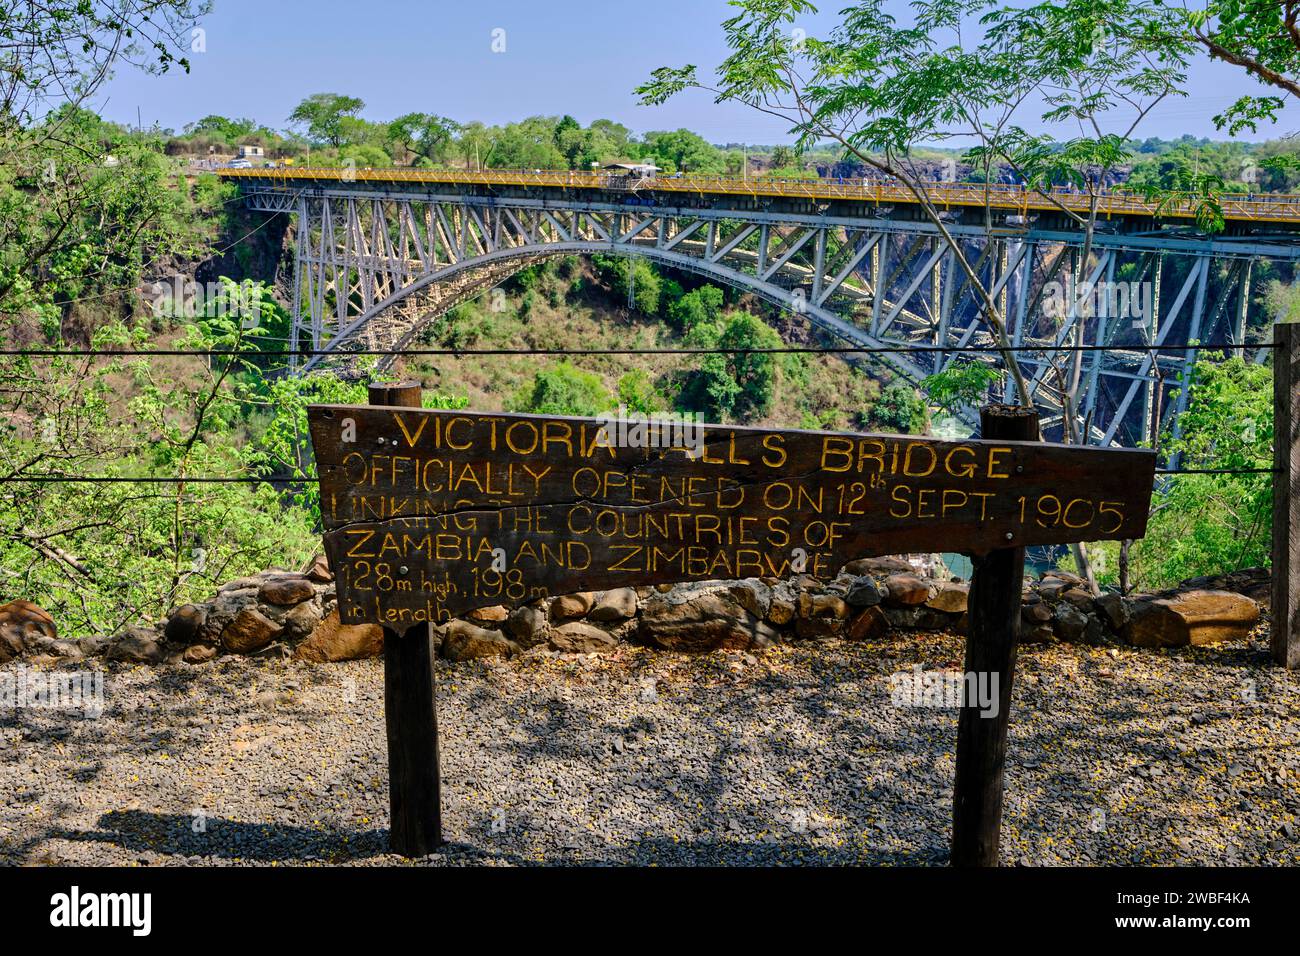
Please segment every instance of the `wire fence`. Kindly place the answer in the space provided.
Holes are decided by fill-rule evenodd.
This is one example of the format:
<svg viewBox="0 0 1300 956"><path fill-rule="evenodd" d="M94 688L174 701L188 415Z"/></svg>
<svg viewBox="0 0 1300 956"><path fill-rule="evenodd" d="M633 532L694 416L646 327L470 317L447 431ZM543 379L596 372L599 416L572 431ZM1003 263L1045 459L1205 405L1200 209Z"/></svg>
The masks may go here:
<svg viewBox="0 0 1300 956"><path fill-rule="evenodd" d="M787 346L767 348L560 348L441 348L365 349L342 352L333 350L185 349L0 349L0 356L36 358L81 357L147 357L244 358L267 357L355 356L378 357L425 356L453 357L502 356L578 357L583 356L725 355L955 353L996 355L1004 352L1048 351L1074 353L1087 353L1111 351L1169 352L1277 349L1276 342L1247 343L1215 342L1171 345L1160 344L1096 345L1011 344L1007 346L935 345L899 346ZM252 485L266 484L287 486L313 484L319 480L317 476L76 476L41 474L5 477L0 483L51 484ZM1262 467L1258 468L1157 468L1156 476L1278 474L1282 469Z"/></svg>

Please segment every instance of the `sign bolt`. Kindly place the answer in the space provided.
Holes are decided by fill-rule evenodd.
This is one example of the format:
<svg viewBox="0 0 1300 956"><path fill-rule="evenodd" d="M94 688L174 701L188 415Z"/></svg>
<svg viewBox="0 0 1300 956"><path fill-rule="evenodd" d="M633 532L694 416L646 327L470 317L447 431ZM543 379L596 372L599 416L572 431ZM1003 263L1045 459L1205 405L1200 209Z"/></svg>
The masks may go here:
<svg viewBox="0 0 1300 956"><path fill-rule="evenodd" d="M1012 532L1007 532L1005 536L1008 541L1012 540L1014 536Z"/></svg>
<svg viewBox="0 0 1300 956"><path fill-rule="evenodd" d="M398 570L399 575L405 576L409 570L407 566L400 566Z"/></svg>

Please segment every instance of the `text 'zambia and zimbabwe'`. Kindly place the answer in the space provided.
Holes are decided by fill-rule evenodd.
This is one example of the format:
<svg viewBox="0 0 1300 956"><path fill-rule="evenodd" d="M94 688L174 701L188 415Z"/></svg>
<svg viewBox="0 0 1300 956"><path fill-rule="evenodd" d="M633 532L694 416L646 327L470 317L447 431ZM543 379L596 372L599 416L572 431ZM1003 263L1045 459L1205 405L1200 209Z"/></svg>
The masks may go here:
<svg viewBox="0 0 1300 956"><path fill-rule="evenodd" d="M520 603L571 591L693 580L833 573L849 559L872 555L940 551L983 553L993 548L1141 537L1145 528L1155 462L1152 452L1080 448L1049 444L759 429L618 416L591 419L375 407L312 406L308 418L317 458L327 549L339 580L340 613L345 623L375 622L402 629L423 620L444 620L474 607Z"/></svg>

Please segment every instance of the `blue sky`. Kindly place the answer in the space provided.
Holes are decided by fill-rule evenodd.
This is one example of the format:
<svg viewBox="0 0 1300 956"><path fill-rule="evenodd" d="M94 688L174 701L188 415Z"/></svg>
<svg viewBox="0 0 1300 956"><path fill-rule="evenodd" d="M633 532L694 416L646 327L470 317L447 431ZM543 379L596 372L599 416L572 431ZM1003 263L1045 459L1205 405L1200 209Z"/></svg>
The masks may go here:
<svg viewBox="0 0 1300 956"><path fill-rule="evenodd" d="M204 22L207 51L191 54L193 71L156 77L122 69L101 92L98 103L106 117L134 125L138 112L144 123L176 129L209 113L250 117L278 129L301 98L323 90L362 97L367 119L388 119L410 111L436 112L461 121L507 122L531 115L570 113L584 122L606 116L639 131L687 126L715 142L774 143L790 139L779 122L738 106L718 106L704 93L687 93L656 109L638 106L631 90L657 66L693 63L709 69L727 54L719 24L730 12L725 0L611 0L367 0L214 0L214 11ZM1194 70L1186 98L1165 105L1138 131L1144 136L1216 135L1210 117L1242 93L1260 88L1231 67L1203 62ZM828 0L806 26L809 36L825 34L843 0ZM1292 107L1280 126L1260 129L1260 140L1300 129L1300 107ZM504 30L505 53L493 53L493 30ZM898 17L906 19L907 3L898 0Z"/></svg>

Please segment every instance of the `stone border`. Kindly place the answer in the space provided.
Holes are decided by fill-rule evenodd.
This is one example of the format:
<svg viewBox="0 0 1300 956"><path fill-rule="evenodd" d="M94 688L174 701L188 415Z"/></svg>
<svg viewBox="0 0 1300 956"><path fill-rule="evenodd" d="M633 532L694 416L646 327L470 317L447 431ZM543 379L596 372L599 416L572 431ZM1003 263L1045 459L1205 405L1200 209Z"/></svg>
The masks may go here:
<svg viewBox="0 0 1300 956"><path fill-rule="evenodd" d="M850 562L833 582L804 577L697 583L563 595L518 608L485 607L435 629L441 655L451 661L513 656L527 652L604 653L628 641L669 651L760 650L778 643L833 637L876 642L892 634L925 631L965 631L968 583L934 576L942 568L919 558L869 558ZM20 600L0 607L0 663L19 656L51 662L101 655L116 661L148 664L183 661L197 666L224 654L288 657L319 663L374 657L382 652L383 632L376 626L347 626L339 624L333 579L323 557L317 557L304 573L273 569L225 584L209 601L180 607L156 627L132 627L111 639L59 640L51 617L35 605ZM1270 583L1266 569L1252 569L1214 578L1196 579L1163 594L1091 596L1078 576L1055 570L1026 585L1023 597L1022 644L1065 642L1163 647L1210 644L1246 637L1259 621Z"/></svg>

